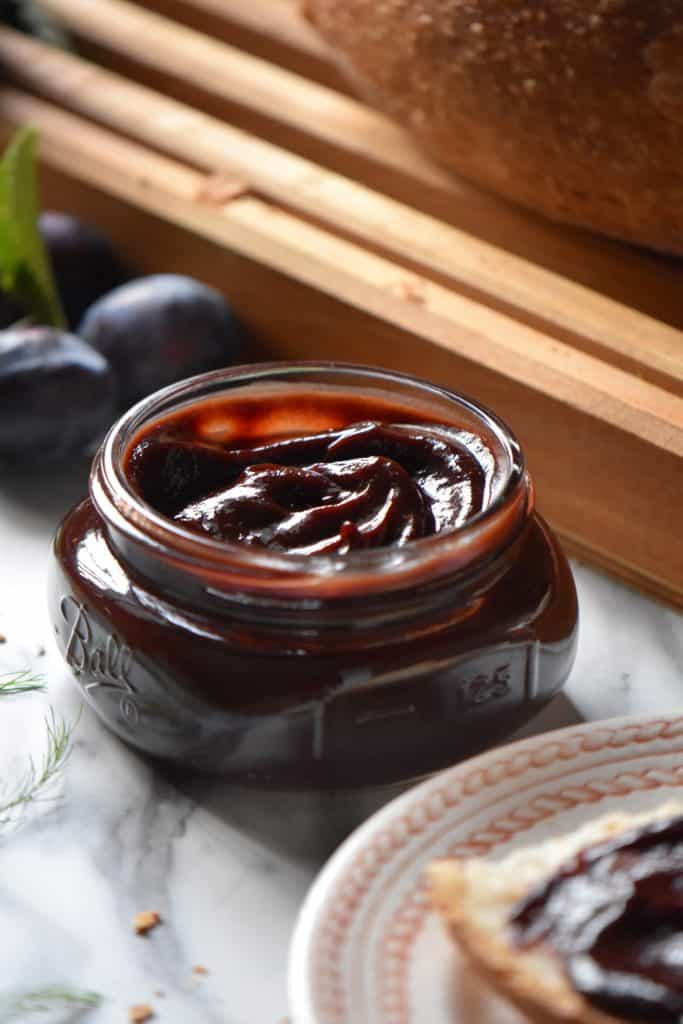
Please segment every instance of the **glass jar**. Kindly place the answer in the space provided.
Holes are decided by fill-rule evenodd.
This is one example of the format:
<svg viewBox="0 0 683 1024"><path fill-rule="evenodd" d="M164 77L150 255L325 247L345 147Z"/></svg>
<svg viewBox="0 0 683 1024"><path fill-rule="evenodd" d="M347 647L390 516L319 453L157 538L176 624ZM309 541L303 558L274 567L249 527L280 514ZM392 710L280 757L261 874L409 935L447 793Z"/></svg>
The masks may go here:
<svg viewBox="0 0 683 1024"><path fill-rule="evenodd" d="M551 531L534 510L533 490L519 444L504 423L476 403L432 384L384 370L340 364L259 364L206 374L166 389L139 403L113 427L93 461L89 498L67 515L56 536L50 576L50 610L58 644L88 703L112 730L141 751L226 775L236 782L291 787L339 787L393 783L417 778L479 751L509 735L543 707L564 683L575 657L577 598L568 563ZM220 429L229 429L231 401L247 396L293 436L311 429L311 406L318 430L333 406L336 426L354 422L362 402L447 427L456 427L482 439L492 454L494 467L488 504L461 527L400 546L317 556L288 554L193 533L146 504L132 485L124 464L134 438L153 423L218 396L227 411Z"/></svg>

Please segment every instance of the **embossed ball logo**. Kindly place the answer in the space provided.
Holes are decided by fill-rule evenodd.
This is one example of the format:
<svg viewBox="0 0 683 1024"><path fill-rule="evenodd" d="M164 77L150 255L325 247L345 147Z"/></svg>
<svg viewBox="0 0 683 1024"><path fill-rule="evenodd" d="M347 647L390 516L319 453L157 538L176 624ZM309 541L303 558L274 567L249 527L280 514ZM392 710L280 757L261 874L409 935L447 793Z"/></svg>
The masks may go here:
<svg viewBox="0 0 683 1024"><path fill-rule="evenodd" d="M135 700L136 690L129 678L133 663L133 651L114 634L104 634L93 626L92 617L84 605L72 595L65 595L60 601L60 612L65 625L64 638L64 657L76 677L80 679L85 692L91 697L97 689L119 692L120 696L119 705L120 715L129 727L135 728L139 722L140 714Z"/></svg>

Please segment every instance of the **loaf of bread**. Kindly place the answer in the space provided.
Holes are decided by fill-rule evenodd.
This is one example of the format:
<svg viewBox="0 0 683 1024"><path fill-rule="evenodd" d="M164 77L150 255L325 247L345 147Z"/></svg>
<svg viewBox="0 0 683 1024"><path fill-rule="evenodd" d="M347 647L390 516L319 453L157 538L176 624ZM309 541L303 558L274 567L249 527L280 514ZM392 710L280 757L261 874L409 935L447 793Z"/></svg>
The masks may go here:
<svg viewBox="0 0 683 1024"><path fill-rule="evenodd" d="M648 813L631 815L621 813L604 816L567 835L516 851L497 861L484 859L448 860L432 863L428 872L433 902L444 917L452 935L465 955L484 979L519 1008L536 1024L622 1024L618 1020L595 1009L571 986L565 975L561 961L550 949L542 945L522 952L511 944L508 927L513 908L538 884L551 877L559 867L588 846L648 823L678 816L683 813L683 805L672 801Z"/></svg>
<svg viewBox="0 0 683 1024"><path fill-rule="evenodd" d="M305 11L367 97L421 138L433 155L468 179L549 216L655 248L683 253L683 0L304 0Z"/></svg>

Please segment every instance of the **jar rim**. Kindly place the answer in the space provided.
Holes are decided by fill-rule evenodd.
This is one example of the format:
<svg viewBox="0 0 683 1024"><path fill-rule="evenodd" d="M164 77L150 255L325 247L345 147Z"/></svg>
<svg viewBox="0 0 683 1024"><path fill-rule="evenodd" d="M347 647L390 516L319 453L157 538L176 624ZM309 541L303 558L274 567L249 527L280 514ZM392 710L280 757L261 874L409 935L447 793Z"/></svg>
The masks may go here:
<svg viewBox="0 0 683 1024"><path fill-rule="evenodd" d="M90 480L91 499L103 519L130 542L154 549L191 569L238 575L241 585L277 591L279 581L285 591L296 580L296 593L318 595L331 585L336 589L373 591L394 589L451 573L459 566L470 566L485 550L489 554L493 537L497 553L513 542L533 508L533 494L522 449L511 429L498 416L474 400L442 386L411 375L374 366L332 361L302 361L247 364L202 374L164 388L138 402L112 426L94 460ZM381 388L382 384L409 388L417 398L436 399L462 411L498 442L506 462L498 491L482 509L457 528L396 546L317 555L302 555L218 540L186 529L149 505L133 488L124 471L124 457L132 440L144 425L166 414L236 386L272 381L297 382L318 374L339 375L349 387L360 387L361 378Z"/></svg>

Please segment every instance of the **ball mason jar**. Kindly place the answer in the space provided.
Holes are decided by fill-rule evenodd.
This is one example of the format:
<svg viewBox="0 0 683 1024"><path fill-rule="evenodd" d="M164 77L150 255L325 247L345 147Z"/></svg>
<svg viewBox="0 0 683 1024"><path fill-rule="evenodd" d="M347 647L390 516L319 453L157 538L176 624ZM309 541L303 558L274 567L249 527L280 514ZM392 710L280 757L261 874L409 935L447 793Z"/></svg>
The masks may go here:
<svg viewBox="0 0 683 1024"><path fill-rule="evenodd" d="M214 372L171 386L136 405L113 426L93 461L88 498L66 516L55 537L49 583L49 605L57 643L87 703L120 738L147 754L180 761L190 768L221 773L236 782L267 786L329 788L382 785L420 778L504 739L539 711L565 683L576 653L577 601L571 572L558 542L534 508L533 488L519 444L505 423L472 400L425 381L380 369L340 364L259 364ZM304 556L218 540L189 531L145 503L126 474L126 454L139 433L174 413L210 402L225 410L224 434L233 408L246 397L269 412L270 422L294 437L311 429L310 398L315 395L316 424L343 421L346 398L351 418L365 402L371 412L379 404L410 423L411 411L434 424L464 430L483 439L495 462L487 506L457 529L404 544L334 555Z"/></svg>

